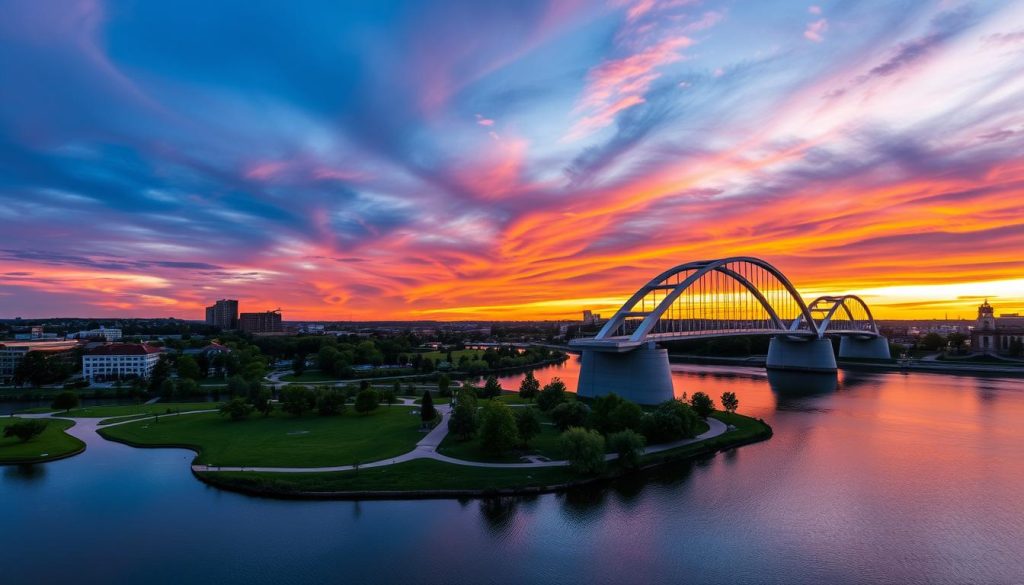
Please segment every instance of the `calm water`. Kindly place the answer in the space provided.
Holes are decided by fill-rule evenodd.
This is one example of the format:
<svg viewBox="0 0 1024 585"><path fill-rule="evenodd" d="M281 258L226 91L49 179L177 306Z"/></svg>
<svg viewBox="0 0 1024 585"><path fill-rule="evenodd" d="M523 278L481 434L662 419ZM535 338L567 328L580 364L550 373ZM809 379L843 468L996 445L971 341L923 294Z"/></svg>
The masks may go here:
<svg viewBox="0 0 1024 585"><path fill-rule="evenodd" d="M775 391L762 370L674 365L677 391L737 392L744 413L765 418L776 428L774 439L659 473L646 482L630 481L607 489L510 501L302 502L263 500L215 490L193 480L187 469L192 454L176 450L142 451L111 443L95 443L80 457L31 468L0 468L0 564L4 583L108 582L113 583L630 583L1023 583L1024 571L1024 381L916 374L841 373L837 389L819 380L775 380ZM572 360L538 373L542 382L557 374L572 386L579 366Z"/></svg>

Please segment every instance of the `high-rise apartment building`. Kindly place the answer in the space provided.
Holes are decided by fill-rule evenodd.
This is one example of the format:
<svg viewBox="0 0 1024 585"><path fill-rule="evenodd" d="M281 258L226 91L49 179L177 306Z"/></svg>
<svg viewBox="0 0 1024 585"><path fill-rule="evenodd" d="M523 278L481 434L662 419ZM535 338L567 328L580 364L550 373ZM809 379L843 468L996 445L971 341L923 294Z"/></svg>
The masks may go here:
<svg viewBox="0 0 1024 585"><path fill-rule="evenodd" d="M239 321L238 304L237 300L222 299L215 302L215 304L206 308L206 324L218 327L227 330L238 328Z"/></svg>
<svg viewBox="0 0 1024 585"><path fill-rule="evenodd" d="M283 331L281 313L279 309L278 310L255 313L242 313L239 318L239 328L243 331L251 333L278 333Z"/></svg>

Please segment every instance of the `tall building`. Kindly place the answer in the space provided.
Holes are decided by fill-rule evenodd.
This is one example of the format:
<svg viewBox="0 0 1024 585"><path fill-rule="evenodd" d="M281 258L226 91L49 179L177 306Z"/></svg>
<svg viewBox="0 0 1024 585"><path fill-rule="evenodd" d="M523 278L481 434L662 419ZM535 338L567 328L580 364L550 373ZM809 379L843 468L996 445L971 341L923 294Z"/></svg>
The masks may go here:
<svg viewBox="0 0 1024 585"><path fill-rule="evenodd" d="M104 380L117 380L129 378L148 378L159 360L160 352L158 348L143 344L114 343L102 346L86 351L82 358L83 376L89 381Z"/></svg>
<svg viewBox="0 0 1024 585"><path fill-rule="evenodd" d="M206 324L218 327L225 330L237 329L239 324L238 301L234 300L223 299L215 302L215 304L206 308Z"/></svg>
<svg viewBox="0 0 1024 585"><path fill-rule="evenodd" d="M242 313L239 317L239 328L243 331L250 333L277 333L283 331L281 314L280 309L257 313Z"/></svg>
<svg viewBox="0 0 1024 585"><path fill-rule="evenodd" d="M1017 314L1006 314L996 317L992 307L987 300L979 306L977 320L971 335L972 350L987 354L1020 354L1024 343L1024 318Z"/></svg>

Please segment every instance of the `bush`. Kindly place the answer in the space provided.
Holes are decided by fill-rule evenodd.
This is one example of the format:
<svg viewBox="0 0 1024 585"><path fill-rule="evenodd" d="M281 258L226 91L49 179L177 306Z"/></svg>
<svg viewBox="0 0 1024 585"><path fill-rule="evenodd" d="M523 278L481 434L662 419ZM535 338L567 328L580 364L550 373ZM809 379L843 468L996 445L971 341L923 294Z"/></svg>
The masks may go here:
<svg viewBox="0 0 1024 585"><path fill-rule="evenodd" d="M515 416L517 429L520 440L523 446L528 447L530 440L541 432L541 422L539 417L534 408L518 408Z"/></svg>
<svg viewBox="0 0 1024 585"><path fill-rule="evenodd" d="M697 392L690 398L690 403L692 407L701 418L707 418L715 409L714 403L710 396L703 392Z"/></svg>
<svg viewBox="0 0 1024 585"><path fill-rule="evenodd" d="M639 406L612 393L598 398L593 401L590 415L588 419L590 427L605 435L628 429L639 429L641 420L643 416L643 411Z"/></svg>
<svg viewBox="0 0 1024 585"><path fill-rule="evenodd" d="M332 416L342 414L346 408L345 403L347 396L343 391L331 388L322 388L317 392L316 401L316 408L320 416Z"/></svg>
<svg viewBox="0 0 1024 585"><path fill-rule="evenodd" d="M288 386L281 392L281 406L284 411L296 416L300 416L316 407L316 396L313 391L306 387L302 386Z"/></svg>
<svg viewBox="0 0 1024 585"><path fill-rule="evenodd" d="M28 419L23 421L14 423L9 425L4 428L3 436L6 438L14 436L21 442L26 442L34 438L44 432L48 425L48 421L36 419Z"/></svg>
<svg viewBox="0 0 1024 585"><path fill-rule="evenodd" d="M379 405L379 395L375 390L368 388L358 392L355 401L355 410L363 415L376 409Z"/></svg>
<svg viewBox="0 0 1024 585"><path fill-rule="evenodd" d="M635 469L639 467L640 459L643 454L646 441L644 437L631 429L627 429L609 435L608 440L608 444L618 455L618 460L623 467L627 469Z"/></svg>
<svg viewBox="0 0 1024 585"><path fill-rule="evenodd" d="M569 400L558 405L552 410L550 415L556 427L563 432L569 428L575 426L582 427L587 421L589 410L586 405L576 400Z"/></svg>
<svg viewBox="0 0 1024 585"><path fill-rule="evenodd" d="M544 386L537 398L536 403L541 410L546 412L551 410L561 403L567 401L566 390L566 386L559 378L555 377L548 384Z"/></svg>
<svg viewBox="0 0 1024 585"><path fill-rule="evenodd" d="M517 425L511 409L508 405L500 401L488 401L484 406L480 424L481 446L484 451L495 454L501 454L514 447L519 441Z"/></svg>
<svg viewBox="0 0 1024 585"><path fill-rule="evenodd" d="M641 419L640 430L650 444L667 442L694 437L699 418L690 406L680 401L670 400L660 404L654 412L646 415Z"/></svg>
<svg viewBox="0 0 1024 585"><path fill-rule="evenodd" d="M225 403L220 409L220 415L225 416L229 416L231 420L237 421L247 418L253 410L253 406L248 403L242 398L236 397Z"/></svg>
<svg viewBox="0 0 1024 585"><path fill-rule="evenodd" d="M563 433L560 439L561 448L570 464L570 468L574 471L581 474L590 474L602 472L606 468L605 453L605 441L603 436L595 430L589 430L579 427L572 427Z"/></svg>

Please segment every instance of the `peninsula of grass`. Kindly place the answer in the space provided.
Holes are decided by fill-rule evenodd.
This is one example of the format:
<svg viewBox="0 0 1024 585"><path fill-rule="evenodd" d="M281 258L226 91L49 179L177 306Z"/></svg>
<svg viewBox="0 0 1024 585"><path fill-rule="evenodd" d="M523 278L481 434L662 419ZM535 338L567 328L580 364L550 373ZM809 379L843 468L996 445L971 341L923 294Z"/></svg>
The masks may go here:
<svg viewBox="0 0 1024 585"><path fill-rule="evenodd" d="M174 403L163 403L123 405L93 406L73 409L68 412L56 412L53 416L79 418L102 418L106 419L118 417L127 417L137 415L170 414L200 410L214 410L220 407L222 403L212 402Z"/></svg>
<svg viewBox="0 0 1024 585"><path fill-rule="evenodd" d="M560 491L586 484L608 481L638 471L624 469L613 460L604 474L579 476L568 467L496 468L467 466L426 459L419 459L394 465L339 472L313 473L226 472L196 471L195 475L202 481L220 488L256 495L283 498L314 498L337 499L467 497L479 497L542 493ZM719 451L770 438L773 430L763 421L739 415L717 412L711 415L734 428L717 437L642 457L640 472L671 462L709 456Z"/></svg>
<svg viewBox="0 0 1024 585"><path fill-rule="evenodd" d="M2 431L9 425L29 419L7 417L0 419L0 465L13 464L39 463L63 458L75 455L85 450L85 444L80 440L63 432L74 425L73 421L56 419L48 420L46 429L38 436L26 442L22 442L15 437L3 438Z"/></svg>
<svg viewBox="0 0 1024 585"><path fill-rule="evenodd" d="M298 417L277 411L267 417L256 414L245 420L233 421L216 413L207 413L162 417L157 422L149 418L134 422L100 429L98 433L105 438L139 447L189 447L198 453L195 463L215 466L268 467L327 467L369 462L390 458L411 451L424 435L419 429L420 419L409 407L383 406L368 414L358 414L350 407L343 415L323 417L311 413Z"/></svg>

